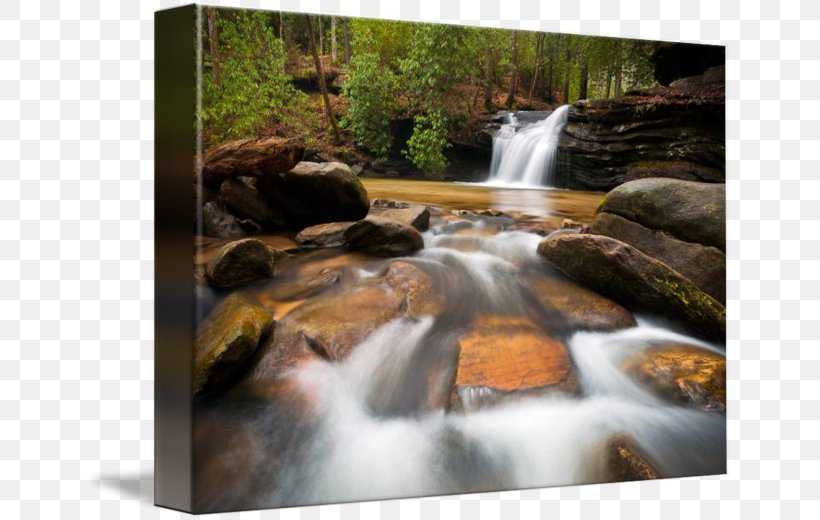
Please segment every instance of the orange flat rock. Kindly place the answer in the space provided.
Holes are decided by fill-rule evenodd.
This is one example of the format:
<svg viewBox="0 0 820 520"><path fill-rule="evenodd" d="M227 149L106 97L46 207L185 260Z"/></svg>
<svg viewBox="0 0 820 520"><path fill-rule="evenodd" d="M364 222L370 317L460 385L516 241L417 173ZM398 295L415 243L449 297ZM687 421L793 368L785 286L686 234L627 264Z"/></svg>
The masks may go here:
<svg viewBox="0 0 820 520"><path fill-rule="evenodd" d="M514 316L480 316L474 323L470 331L459 339L460 351L456 387L487 387L507 392L547 387L561 383L570 372L571 364L567 350L562 343L550 337L528 318Z"/></svg>

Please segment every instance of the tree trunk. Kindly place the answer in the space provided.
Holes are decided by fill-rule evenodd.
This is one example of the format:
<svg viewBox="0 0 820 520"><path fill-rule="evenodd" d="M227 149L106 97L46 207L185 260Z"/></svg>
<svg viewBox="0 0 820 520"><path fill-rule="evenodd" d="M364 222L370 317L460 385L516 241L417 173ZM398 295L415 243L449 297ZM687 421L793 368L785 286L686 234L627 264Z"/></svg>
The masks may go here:
<svg viewBox="0 0 820 520"><path fill-rule="evenodd" d="M509 90L505 105L509 108L511 108L515 102L515 98L517 91L518 64L517 47L518 31L512 31L512 56L511 65L512 69Z"/></svg>
<svg viewBox="0 0 820 520"><path fill-rule="evenodd" d="M548 77L547 96L548 102L551 103L553 102L553 90L554 68L554 59L551 53L549 61L549 72Z"/></svg>
<svg viewBox="0 0 820 520"><path fill-rule="evenodd" d="M609 98L610 96L611 91L612 75L612 69L611 67L607 69L606 85L606 89L605 98Z"/></svg>
<svg viewBox="0 0 820 520"><path fill-rule="evenodd" d="M488 40L485 53L485 88L484 107L487 112L491 111L493 107L493 60L491 43Z"/></svg>
<svg viewBox="0 0 820 520"><path fill-rule="evenodd" d="M212 75L214 84L218 85L220 81L220 72L221 58L219 48L219 39L216 15L216 10L213 8L207 8L206 11L207 15L208 37L212 63Z"/></svg>
<svg viewBox="0 0 820 520"><path fill-rule="evenodd" d="M531 84L530 89L528 95L528 103L531 103L531 99L536 85L536 79L537 81L543 50L543 41L544 33L536 33L536 54L535 58L536 62L535 65Z"/></svg>
<svg viewBox="0 0 820 520"><path fill-rule="evenodd" d="M584 62L581 68L579 82L579 99L587 99L588 79L588 63Z"/></svg>
<svg viewBox="0 0 820 520"><path fill-rule="evenodd" d="M279 15L279 37L282 41L283 49L285 44L284 27L283 14L280 10Z"/></svg>
<svg viewBox="0 0 820 520"><path fill-rule="evenodd" d="M343 21L343 32L344 54L344 61L345 65L349 64L350 59L351 55L350 44L350 32L349 19L345 18Z"/></svg>
<svg viewBox="0 0 820 520"><path fill-rule="evenodd" d="M337 17L331 17L331 62L336 64L337 58L337 39L336 35L337 29Z"/></svg>
<svg viewBox="0 0 820 520"><path fill-rule="evenodd" d="M325 78L317 51L314 33L310 17L310 15L305 15L305 21L307 28L310 49L313 59L320 88L324 102L327 116L333 131L336 142L341 142L341 137L329 98L326 85Z"/></svg>
<svg viewBox="0 0 820 520"><path fill-rule="evenodd" d="M228 142L205 151L203 159L202 182L210 187L218 187L224 180L240 176L257 177L289 171L304 157L304 146L296 140L273 137L266 138L237 140Z"/></svg>
<svg viewBox="0 0 820 520"><path fill-rule="evenodd" d="M571 59L570 40L571 36L569 34L565 54L564 86L563 91L563 104L569 104L570 86L570 69Z"/></svg>
<svg viewBox="0 0 820 520"><path fill-rule="evenodd" d="M622 83L622 73L620 65L619 65L616 71L615 75L614 92L614 96L617 97L621 95Z"/></svg>
<svg viewBox="0 0 820 520"><path fill-rule="evenodd" d="M319 55L324 57L325 53L323 33L323 23L321 15L317 16L318 20L318 27L319 49Z"/></svg>

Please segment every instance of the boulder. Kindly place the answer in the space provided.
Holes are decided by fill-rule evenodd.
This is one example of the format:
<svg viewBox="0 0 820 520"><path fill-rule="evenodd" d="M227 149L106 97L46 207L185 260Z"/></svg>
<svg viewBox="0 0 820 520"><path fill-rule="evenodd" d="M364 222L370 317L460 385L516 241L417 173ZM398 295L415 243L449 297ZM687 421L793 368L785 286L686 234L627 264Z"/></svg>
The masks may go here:
<svg viewBox="0 0 820 520"><path fill-rule="evenodd" d="M202 221L202 233L208 236L222 238L232 238L247 235L246 231L242 227L238 219L223 209L215 202L211 201L204 204L201 215Z"/></svg>
<svg viewBox="0 0 820 520"><path fill-rule="evenodd" d="M608 482L621 482L643 480L658 479L658 472L648 463L648 458L632 438L624 435L614 435L605 441L605 450L607 473L604 480Z"/></svg>
<svg viewBox="0 0 820 520"><path fill-rule="evenodd" d="M726 216L725 185L684 181L674 179L648 178L622 184L608 193L598 207L598 211L612 213L652 229L666 232L679 239L713 247L725 252L725 220Z"/></svg>
<svg viewBox="0 0 820 520"><path fill-rule="evenodd" d="M366 217L370 206L367 193L361 182L348 166L342 163L335 162L323 163L301 162L289 171L268 175L258 178L256 187L273 201L274 205L281 210L289 224L301 226L332 222L355 221Z"/></svg>
<svg viewBox="0 0 820 520"><path fill-rule="evenodd" d="M251 304L236 294L227 297L209 314L198 328L194 344L193 395L199 395L223 389L226 385L235 380L246 365L257 348L260 340L272 324L272 316L262 308Z"/></svg>
<svg viewBox="0 0 820 520"><path fill-rule="evenodd" d="M587 190L609 190L625 182L649 176L680 178L686 180L709 182L725 182L725 88L722 82L683 88L661 87L631 91L615 98L582 100L570 105L567 121L560 134L556 162L556 181L560 187Z"/></svg>
<svg viewBox="0 0 820 520"><path fill-rule="evenodd" d="M619 240L664 263L686 277L702 290L725 305L726 269L726 258L723 252L714 247L678 240L664 232L651 229L609 212L600 212L588 231L593 234L604 235Z"/></svg>
<svg viewBox="0 0 820 520"><path fill-rule="evenodd" d="M591 331L614 331L634 327L638 325L631 313L625 308L611 300L585 288L568 279L553 277L538 276L527 278L525 284L528 289L546 309L555 313L560 319L564 328L570 332L578 330Z"/></svg>
<svg viewBox="0 0 820 520"><path fill-rule="evenodd" d="M350 226L344 233L346 247L379 256L401 256L408 255L424 247L423 238L417 229L407 224L388 218L376 216L370 216Z"/></svg>
<svg viewBox="0 0 820 520"><path fill-rule="evenodd" d="M220 197L224 205L236 216L254 221L263 229L272 229L284 227L286 223L283 215L273 205L269 199L260 193L251 185L241 178L234 178L223 181L220 188Z"/></svg>
<svg viewBox="0 0 820 520"><path fill-rule="evenodd" d="M566 274L580 283L630 308L659 314L683 324L690 331L709 340L725 341L725 308L713 298L699 289L690 281L664 264L646 255L630 245L605 236L586 234L568 234L548 238L541 242L537 249L539 254Z"/></svg>
<svg viewBox="0 0 820 520"><path fill-rule="evenodd" d="M194 223L202 217L202 208L206 203L215 201L217 197L217 192L199 183L193 183L193 190L194 202L193 211L194 209L193 217Z"/></svg>
<svg viewBox="0 0 820 520"><path fill-rule="evenodd" d="M705 349L690 345L673 343L649 348L625 361L621 367L624 371L656 394L680 404L696 407L708 411L725 412L726 394L726 365L725 356Z"/></svg>
<svg viewBox="0 0 820 520"><path fill-rule="evenodd" d="M290 369L310 360L322 359L340 361L348 357L352 351L376 329L390 321L405 316L417 318L426 315L438 315L444 308L444 298L436 289L430 276L418 268L406 262L392 262L379 277L367 280L351 291L327 292L310 299L290 312L277 323L276 331L260 349L261 353L250 374L248 384L264 393L275 386L269 385Z"/></svg>
<svg viewBox="0 0 820 520"><path fill-rule="evenodd" d="M347 221L349 222L336 222L323 224L319 224L305 228L296 235L296 242L303 247L334 247L341 246L345 243L344 232L356 222Z"/></svg>
<svg viewBox="0 0 820 520"><path fill-rule="evenodd" d="M241 176L250 177L259 177L289 171L301 160L304 154L304 146L296 141L274 137L236 140L217 146L206 151L203 158L202 175L203 184L218 187L224 180Z"/></svg>
<svg viewBox="0 0 820 520"><path fill-rule="evenodd" d="M261 240L250 238L231 242L221 247L208 263L206 269L206 278L212 286L221 288L232 287L256 280L271 277L275 274L277 263L288 254L266 246Z"/></svg>
<svg viewBox="0 0 820 520"><path fill-rule="evenodd" d="M420 231L428 230L430 217L430 212L427 207L420 205L407 205L404 207L382 207L372 206L368 215L383 217L392 219L414 227Z"/></svg>
<svg viewBox="0 0 820 520"><path fill-rule="evenodd" d="M494 316L484 315L477 318L467 332L458 339L459 353L451 404L454 409L479 407L493 404L513 394L522 395L553 390L573 392L577 389L577 382L571 369L571 362L566 347L559 341L549 336L528 318L516 316Z"/></svg>
<svg viewBox="0 0 820 520"><path fill-rule="evenodd" d="M546 236L555 231L556 229L553 225L548 222L540 221L519 221L508 227L508 230L515 231L521 231L529 233L537 234L541 236Z"/></svg>

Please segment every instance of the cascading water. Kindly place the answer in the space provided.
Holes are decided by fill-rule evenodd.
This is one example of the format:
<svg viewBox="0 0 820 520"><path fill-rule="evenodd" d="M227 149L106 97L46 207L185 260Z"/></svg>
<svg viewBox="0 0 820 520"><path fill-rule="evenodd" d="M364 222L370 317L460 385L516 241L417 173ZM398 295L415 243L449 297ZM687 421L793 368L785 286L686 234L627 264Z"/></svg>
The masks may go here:
<svg viewBox="0 0 820 520"><path fill-rule="evenodd" d="M344 360L334 361L317 358L290 372L291 383L281 400L215 403L198 413L214 452L200 458L213 464L200 468L203 509L222 510L237 507L267 507L600 482L609 478L605 445L614 436L628 436L649 457L661 478L725 472L725 415L677 405L656 395L621 369L625 360L658 344L685 344L723 354L723 349L640 319L636 327L614 332L574 331L535 301L528 279L556 276L535 252L542 236L508 229L502 218L449 221L437 216L423 236L425 247L414 255L392 260L370 259L353 267L330 291L354 291L382 274L390 261L408 262L427 274L443 297L444 305L437 313L398 317L375 328ZM456 388L463 411L448 409L459 357L458 338L479 315L527 317L565 343L579 387L578 393L523 394L509 398L499 391L485 386ZM260 291L269 294L290 276L284 271ZM338 253L317 251L317 264L324 265ZM493 406L485 406L488 397L502 399Z"/></svg>
<svg viewBox="0 0 820 520"><path fill-rule="evenodd" d="M546 119L517 129L519 123L513 113L509 122L503 125L493 137L493 151L490 175L487 184L508 185L517 185L535 187L554 187L554 174L558 142L561 131L567 119L568 105L563 105L551 113Z"/></svg>

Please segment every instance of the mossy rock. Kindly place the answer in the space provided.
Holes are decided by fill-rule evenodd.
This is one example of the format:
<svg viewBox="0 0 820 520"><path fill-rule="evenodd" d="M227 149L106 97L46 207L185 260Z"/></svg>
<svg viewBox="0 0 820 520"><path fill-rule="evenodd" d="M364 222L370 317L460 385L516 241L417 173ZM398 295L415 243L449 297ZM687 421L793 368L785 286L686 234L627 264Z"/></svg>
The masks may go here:
<svg viewBox="0 0 820 520"><path fill-rule="evenodd" d="M580 283L629 308L659 314L684 325L686 329L699 336L711 340L725 342L726 318L725 308L716 300L701 290L679 273L628 244L605 236L585 234L567 234L546 239L538 245L538 254Z"/></svg>

